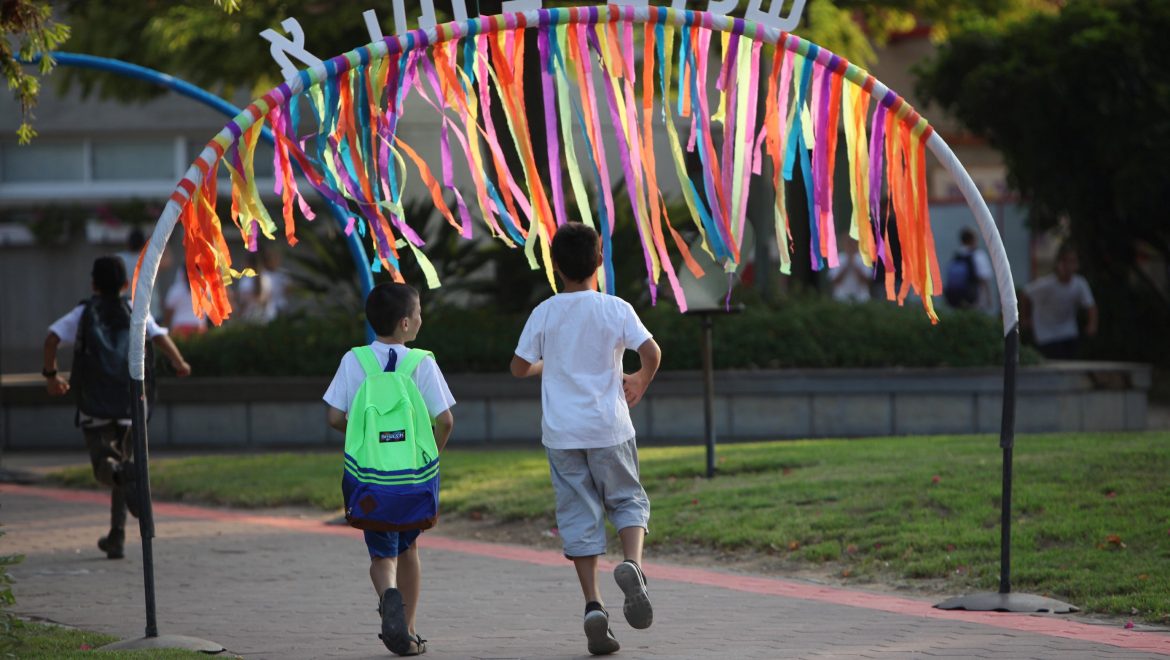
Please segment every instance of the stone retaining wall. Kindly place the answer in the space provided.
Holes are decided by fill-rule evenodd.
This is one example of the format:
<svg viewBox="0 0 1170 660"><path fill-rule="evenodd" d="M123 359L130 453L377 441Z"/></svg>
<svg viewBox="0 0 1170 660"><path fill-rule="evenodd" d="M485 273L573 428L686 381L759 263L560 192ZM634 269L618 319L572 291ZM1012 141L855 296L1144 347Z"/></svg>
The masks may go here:
<svg viewBox="0 0 1170 660"><path fill-rule="evenodd" d="M999 433L1002 403L1002 371L998 369L843 369L726 371L716 373L716 434L719 441L797 438L938 434ZM341 446L342 436L326 427L322 395L329 381L323 378L196 378L163 380L159 386L159 399L149 426L150 446L177 448L244 448L312 446ZM1069 362L1019 369L1016 432L1115 431L1146 429L1149 366L1118 363ZM448 381L457 401L453 442L478 445L536 443L540 434L540 393L538 380L518 381L505 374L452 374ZM49 399L39 375L5 375L2 381L0 413L0 447L19 450L80 448L82 438L73 424L73 402ZM661 373L633 415L641 444L702 443L704 426L701 372Z"/></svg>

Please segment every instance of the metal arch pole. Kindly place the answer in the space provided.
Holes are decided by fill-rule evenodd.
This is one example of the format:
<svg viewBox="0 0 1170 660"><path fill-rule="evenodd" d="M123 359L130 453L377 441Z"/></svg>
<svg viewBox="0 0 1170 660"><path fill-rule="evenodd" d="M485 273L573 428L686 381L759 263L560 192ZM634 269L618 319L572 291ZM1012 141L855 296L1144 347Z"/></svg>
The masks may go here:
<svg viewBox="0 0 1170 660"><path fill-rule="evenodd" d="M221 98L197 86L179 78L145 67L115 59L77 53L55 52L51 56L60 65L96 70L145 81L168 89L214 109L230 118L237 116L243 110ZM363 299L368 295L373 286L373 277L358 235L350 234L346 238L351 256L357 271ZM328 199L324 200L331 214L343 230L347 226L349 217L347 211ZM274 139L269 127L263 127L261 136L269 145L274 144ZM372 342L376 337L371 327L367 323L366 328L367 339ZM39 54L28 62L36 64L43 57Z"/></svg>
<svg viewBox="0 0 1170 660"><path fill-rule="evenodd" d="M704 426L706 450L706 476L709 480L714 477L716 469L715 448L716 440L714 418L713 332L713 321L712 314L708 312L701 313L702 341L702 365L704 377Z"/></svg>
<svg viewBox="0 0 1170 660"><path fill-rule="evenodd" d="M949 146L937 132L933 132L925 144L954 179L974 216L989 254L1000 295L1004 337L1004 378L1000 441L1002 452L1000 580L998 594L975 594L952 598L936 605L939 609L963 609L975 611L1047 612L1062 613L1077 611L1075 606L1053 599L1011 592L1011 532L1013 461L1017 384L1016 380L1019 357L1019 313L1015 287L1005 249L991 213L976 185Z"/></svg>

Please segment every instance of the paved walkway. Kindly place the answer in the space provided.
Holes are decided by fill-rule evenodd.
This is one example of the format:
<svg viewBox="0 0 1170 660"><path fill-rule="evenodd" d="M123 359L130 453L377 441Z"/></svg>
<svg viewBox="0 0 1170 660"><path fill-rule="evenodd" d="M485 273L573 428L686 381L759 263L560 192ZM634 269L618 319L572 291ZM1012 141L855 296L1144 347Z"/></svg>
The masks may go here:
<svg viewBox="0 0 1170 660"><path fill-rule="evenodd" d="M656 622L648 631L632 631L620 616L620 593L608 577L602 587L617 617L613 624L625 658L1061 658L1149 658L1170 656L1170 634L1082 623L1073 617L935 611L930 602L733 573L651 563L647 564ZM156 575L159 632L214 640L244 658L389 658L377 637L378 623L362 541L355 530L304 517L261 515L164 503L157 504ZM446 538L437 530L423 535L424 586L420 630L430 639L429 658L587 658L580 622L582 606L572 569L556 552ZM0 484L4 535L0 552L26 554L25 562L13 568L17 613L133 639L144 634L141 547L128 541L126 560L108 561L93 544L106 529L108 500L106 494Z"/></svg>

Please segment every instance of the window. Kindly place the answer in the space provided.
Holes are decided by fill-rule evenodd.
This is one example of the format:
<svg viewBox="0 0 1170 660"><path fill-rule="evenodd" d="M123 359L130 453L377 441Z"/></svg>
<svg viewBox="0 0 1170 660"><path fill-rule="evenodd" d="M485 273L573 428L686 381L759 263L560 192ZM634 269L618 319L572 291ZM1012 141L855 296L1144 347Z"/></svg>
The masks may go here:
<svg viewBox="0 0 1170 660"><path fill-rule="evenodd" d="M0 143L0 181L7 183L82 181L85 177L84 145L80 142L54 142L37 138L30 144L21 146L11 142Z"/></svg>
<svg viewBox="0 0 1170 660"><path fill-rule="evenodd" d="M174 172L174 140L165 139L102 141L93 141L93 181L105 181L174 180L178 178Z"/></svg>

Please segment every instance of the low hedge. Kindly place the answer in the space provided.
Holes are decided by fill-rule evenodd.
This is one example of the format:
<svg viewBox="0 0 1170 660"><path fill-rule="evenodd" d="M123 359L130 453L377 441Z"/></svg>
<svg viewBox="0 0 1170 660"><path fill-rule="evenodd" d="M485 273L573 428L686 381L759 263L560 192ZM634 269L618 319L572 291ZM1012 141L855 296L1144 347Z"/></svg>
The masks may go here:
<svg viewBox="0 0 1170 660"><path fill-rule="evenodd" d="M931 325L920 307L901 307L885 302L849 305L822 299L789 301L778 306L750 305L740 313L715 318L714 361L718 369L888 367L969 367L1002 365L1003 345L1000 321L977 313L944 310L941 324ZM180 343L180 348L200 376L331 376L343 352L364 342L364 325L360 316L335 315L283 317L264 326L231 323ZM426 312L416 345L433 350L445 372L502 372L506 369L527 315L501 314L488 309L443 308ZM680 314L674 307L665 305L643 312L642 319L664 350L664 370L697 369L701 367L701 331L699 318ZM1024 346L1020 362L1027 364L1040 362L1035 352Z"/></svg>

